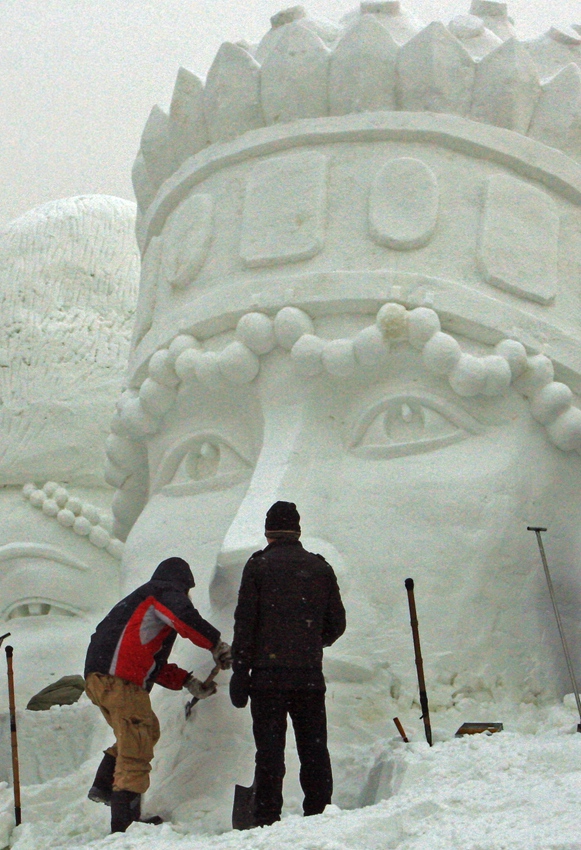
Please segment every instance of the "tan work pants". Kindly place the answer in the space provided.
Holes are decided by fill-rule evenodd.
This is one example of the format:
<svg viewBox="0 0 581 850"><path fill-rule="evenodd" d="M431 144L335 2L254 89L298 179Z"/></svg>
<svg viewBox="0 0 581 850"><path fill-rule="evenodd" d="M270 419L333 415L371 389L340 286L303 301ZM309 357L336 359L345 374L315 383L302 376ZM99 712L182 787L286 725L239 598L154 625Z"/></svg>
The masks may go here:
<svg viewBox="0 0 581 850"><path fill-rule="evenodd" d="M149 693L135 684L115 676L97 673L90 673L86 680L86 692L93 703L99 707L108 724L112 727L117 743L106 751L116 758L113 789L143 794L149 786L149 776L154 747L160 736L159 722L152 709Z"/></svg>

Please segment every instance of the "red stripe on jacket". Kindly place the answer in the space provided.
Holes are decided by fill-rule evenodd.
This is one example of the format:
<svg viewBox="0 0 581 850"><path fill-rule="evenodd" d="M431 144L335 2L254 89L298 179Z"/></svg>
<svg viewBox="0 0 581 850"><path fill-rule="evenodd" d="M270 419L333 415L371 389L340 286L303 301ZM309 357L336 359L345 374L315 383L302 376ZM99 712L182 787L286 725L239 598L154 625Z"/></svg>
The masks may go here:
<svg viewBox="0 0 581 850"><path fill-rule="evenodd" d="M110 674L135 683L141 687L145 687L149 676L155 667L155 655L161 648L165 639L174 631L206 650L214 648L212 642L190 626L185 623L153 596L149 596L136 608L123 631L111 663ZM182 687L188 673L174 664L165 664L160 670L155 680L159 684L171 689L178 690ZM152 610L159 625L159 629L153 638L145 643L142 639L142 625L147 614Z"/></svg>

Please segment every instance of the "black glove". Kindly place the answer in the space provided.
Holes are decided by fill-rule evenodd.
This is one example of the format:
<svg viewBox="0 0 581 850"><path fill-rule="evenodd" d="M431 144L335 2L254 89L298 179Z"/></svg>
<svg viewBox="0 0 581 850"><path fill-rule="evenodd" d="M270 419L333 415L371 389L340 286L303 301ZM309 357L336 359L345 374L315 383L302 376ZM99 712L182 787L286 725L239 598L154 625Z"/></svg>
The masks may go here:
<svg viewBox="0 0 581 850"><path fill-rule="evenodd" d="M250 679L250 672L247 670L233 672L230 680L229 689L231 701L235 708L244 708L247 704L249 695Z"/></svg>

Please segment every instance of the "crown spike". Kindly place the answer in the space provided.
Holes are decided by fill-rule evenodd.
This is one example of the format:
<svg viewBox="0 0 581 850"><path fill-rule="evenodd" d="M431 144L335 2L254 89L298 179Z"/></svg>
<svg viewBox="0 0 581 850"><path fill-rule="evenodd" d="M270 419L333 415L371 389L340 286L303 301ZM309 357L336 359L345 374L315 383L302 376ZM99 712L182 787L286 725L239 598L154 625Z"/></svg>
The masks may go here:
<svg viewBox="0 0 581 850"><path fill-rule="evenodd" d="M153 187L157 190L161 184L167 179L175 169L175 162L172 147L170 143L169 116L156 104L151 111L143 131L141 139L141 150L147 171Z"/></svg>
<svg viewBox="0 0 581 850"><path fill-rule="evenodd" d="M247 50L238 45L227 42L222 44L208 73L204 94L204 106L207 125L211 142L225 141L238 137L248 130L263 127L264 122L260 100L260 66Z"/></svg>
<svg viewBox="0 0 581 850"><path fill-rule="evenodd" d="M514 39L509 39L481 60L476 70L471 116L474 120L502 127L525 134L527 133L536 103L541 92L541 87L536 69L525 47Z"/></svg>
<svg viewBox="0 0 581 850"><path fill-rule="evenodd" d="M178 70L170 107L170 130L172 145L175 151L176 162L177 166L206 146L209 141L204 109L203 98L204 94L202 81L194 74L183 67Z"/></svg>
<svg viewBox="0 0 581 850"><path fill-rule="evenodd" d="M530 136L552 147L556 147L581 157L581 70L575 63L570 63L545 84L534 114L529 132Z"/></svg>
<svg viewBox="0 0 581 850"><path fill-rule="evenodd" d="M267 57L261 69L261 90L263 111L267 124L283 123L305 118L313 118L328 115L328 103L327 84L329 51L321 39L299 22L286 25L275 48Z"/></svg>
<svg viewBox="0 0 581 850"><path fill-rule="evenodd" d="M411 111L428 111L453 113L464 115L469 112L475 69L474 61L462 45L441 22L436 21L429 25L401 48L398 57L398 100L401 108Z"/></svg>
<svg viewBox="0 0 581 850"><path fill-rule="evenodd" d="M386 110L395 109L395 96L396 64L398 47L389 33L372 15L364 15L357 22L344 36L330 57L329 90L330 114L339 115L363 111Z"/></svg>

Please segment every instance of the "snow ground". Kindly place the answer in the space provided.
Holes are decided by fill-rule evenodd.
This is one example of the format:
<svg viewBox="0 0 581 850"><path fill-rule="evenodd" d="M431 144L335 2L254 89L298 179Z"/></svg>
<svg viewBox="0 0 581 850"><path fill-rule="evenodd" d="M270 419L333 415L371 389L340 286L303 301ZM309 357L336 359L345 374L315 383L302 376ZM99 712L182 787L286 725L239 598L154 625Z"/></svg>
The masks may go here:
<svg viewBox="0 0 581 850"><path fill-rule="evenodd" d="M395 794L375 805L345 812L332 805L322 815L306 819L291 813L273 827L245 832L228 831L220 835L203 835L183 823L167 823L158 828L134 823L125 835L108 835L108 808L88 801L85 795L97 761L90 759L75 774L23 789L23 825L12 830L12 790L3 782L0 787L0 848L9 844L15 850L105 850L233 850L393 850L529 850L581 850L581 735L577 734L572 699L567 697L564 705L543 708L522 706L506 723L507 715L491 704L483 719L505 717L505 731L491 736L482 735L437 741L431 749L421 739L419 727L414 735L418 740L407 745L395 738L386 742L386 772L399 775ZM444 736L436 726L436 739Z"/></svg>

